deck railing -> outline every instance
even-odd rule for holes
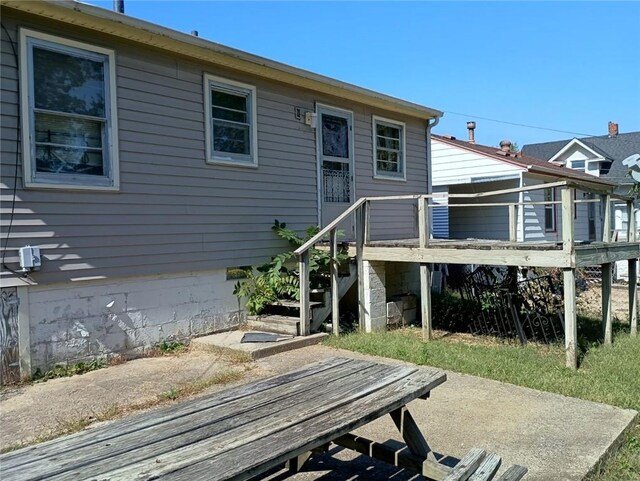
[[[636,239],[636,212],[633,198],[616,194],[584,184],[567,181],[557,182],[484,192],[463,194],[448,194],[444,193],[362,197],[295,251],[299,259],[301,335],[310,335],[311,314],[310,309],[309,269],[309,250],[321,242],[325,242],[328,235],[331,261],[330,266],[331,296],[332,308],[332,328],[334,335],[339,333],[338,258],[337,232],[339,226],[348,219],[355,215],[355,245],[358,279],[359,319],[362,327],[364,317],[363,256],[363,248],[371,239],[371,203],[413,200],[417,201],[418,231],[418,247],[428,249],[431,239],[431,208],[488,207],[507,206],[509,223],[509,241],[517,242],[519,212],[527,205],[561,205],[562,250],[569,253],[575,248],[575,213],[576,204],[597,203],[601,204],[602,242],[612,242],[612,228],[611,202],[616,199],[626,202],[628,222],[626,240],[634,243]],[[561,190],[561,200],[509,202],[488,202],[458,203],[443,205],[431,201],[435,199],[478,199],[500,195],[536,191],[557,188]],[[420,276],[423,288],[430,288],[430,268],[428,264],[420,264]],[[600,198],[588,199],[575,199],[576,189],[591,194],[597,194]],[[430,317],[430,305],[423,306],[422,315]],[[428,340],[431,336],[430,326],[428,332],[423,332],[423,337]],[[611,282],[611,279],[603,279],[603,282]],[[425,325],[432,326],[430,321]]]

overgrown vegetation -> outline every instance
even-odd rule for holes
[[[278,299],[299,300],[300,296],[300,289],[298,265],[294,251],[319,232],[319,227],[311,226],[306,229],[304,238],[297,233],[276,219],[271,229],[278,237],[287,241],[292,249],[275,256],[267,263],[256,268],[257,273],[251,271],[247,271],[247,279],[236,283],[233,294],[242,299],[246,299],[246,308],[250,315],[262,314],[267,305],[275,303]],[[330,262],[330,255],[328,251],[311,248],[309,252],[309,277],[311,290],[325,288],[329,285],[328,275]],[[348,259],[345,249],[341,249],[338,255],[339,262]]]
[[[107,367],[107,361],[103,358],[95,358],[86,362],[80,362],[68,365],[56,365],[51,369],[43,372],[39,367],[31,377],[32,382],[45,382],[50,379],[73,376],[74,375],[82,374]]]
[[[164,340],[157,346],[161,353],[166,354],[173,354],[185,351],[187,347],[184,343],[176,340]]]

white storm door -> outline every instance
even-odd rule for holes
[[[324,106],[317,106],[317,134],[319,173],[320,220],[323,227],[329,223],[348,208],[354,201],[355,190],[354,185],[353,125],[353,115],[350,111]],[[341,228],[347,238],[352,238],[353,223],[349,220],[342,224]]]

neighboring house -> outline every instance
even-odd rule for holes
[[[287,246],[270,231],[275,218],[300,231],[311,225],[324,224],[360,196],[426,193],[428,184],[428,143],[430,121],[442,115],[439,111],[377,93],[100,8],[72,1],[2,1],[2,151],[3,239],[2,296],[3,300],[2,347],[11,367],[20,363],[22,374],[63,361],[72,361],[115,352],[136,353],[168,337],[184,338],[236,327],[245,313],[232,293],[237,267],[260,265]],[[416,236],[414,212],[399,205],[377,213],[378,236]],[[40,247],[41,269],[22,274],[17,249],[28,245]]]
[[[608,122],[608,135],[569,139],[544,143],[524,145],[522,149],[523,154],[539,158],[554,164],[582,172],[588,173],[616,184],[615,192],[626,196],[637,182],[630,174],[631,162],[624,163],[627,159],[631,160],[640,154],[640,132],[620,133],[618,123]],[[613,205],[614,238],[626,241],[628,220],[627,206],[623,203],[617,203]],[[619,276],[626,277],[626,262],[617,263]],[[636,200],[636,209],[640,205]]]
[[[623,162],[634,155],[640,155],[640,132],[619,133],[618,123],[609,122],[609,135],[579,138],[536,144],[530,144],[523,146],[522,151],[524,155],[529,155],[549,162],[593,175],[607,180],[616,184],[616,193],[628,195],[630,190],[636,182],[630,174],[630,167]],[[626,239],[627,224],[628,223],[626,204],[620,203],[614,206],[614,227],[616,236],[621,239]]]
[[[431,134],[432,158],[433,193],[464,194],[497,191],[572,179],[593,184],[597,189],[613,190],[615,184],[585,173],[568,169],[512,151],[510,141],[503,141],[500,148],[476,144],[473,135],[474,123],[470,123],[469,141],[461,141],[452,137]],[[507,206],[450,207],[434,208],[434,237],[458,239],[471,238],[509,240],[509,215]],[[542,241],[561,242],[562,236],[559,215],[559,205],[528,205],[518,209],[517,224],[517,241]],[[455,204],[560,201],[558,189],[527,191],[497,195],[478,199],[448,198],[449,205]],[[587,241],[601,238],[600,212],[595,203],[577,203],[575,215],[575,239]],[[576,190],[576,199],[588,198],[587,194]],[[446,205],[446,199],[435,199],[435,203]]]

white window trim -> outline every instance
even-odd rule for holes
[[[251,85],[205,73],[203,82],[205,109],[206,160],[206,163],[210,164],[249,168],[258,168],[258,160],[257,115],[257,100],[256,87]],[[212,141],[212,123],[211,100],[211,88],[210,86],[211,82],[228,86],[232,89],[248,90],[250,93],[250,106],[251,110],[250,117],[251,160],[247,161],[243,159],[234,159],[230,156],[223,157],[214,155]]]
[[[373,166],[374,178],[380,180],[400,182],[406,182],[406,173],[407,169],[406,154],[406,124],[403,122],[374,115],[372,117],[372,136],[373,158]],[[401,129],[401,160],[402,170],[401,174],[394,175],[387,173],[378,173],[377,168],[377,131],[376,126],[377,122],[381,122],[393,125]]]
[[[20,75],[21,119],[24,183],[25,188],[116,191],[120,189],[118,136],[115,52],[112,50],[20,27]],[[105,86],[106,93],[109,99],[105,106],[107,110],[106,119],[106,142],[105,149],[107,153],[105,160],[108,164],[110,185],[92,184],[89,177],[81,179],[87,183],[70,183],[46,181],[38,181],[33,166],[32,129],[32,118],[30,82],[31,70],[29,66],[28,38],[44,41],[97,53],[107,56],[109,65],[108,72],[108,81]]]

